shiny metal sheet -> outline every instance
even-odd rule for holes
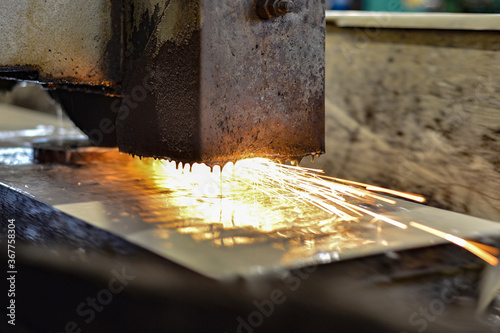
[[[431,245],[444,242],[438,238],[415,229],[404,230],[387,224],[371,223],[366,219],[358,223],[342,221],[319,209],[306,209],[295,202],[276,202],[272,200],[257,202],[258,206],[238,202],[245,193],[223,192],[222,198],[217,192],[194,193],[192,188],[169,182],[166,175],[160,175],[151,170],[152,162],[140,161],[114,151],[101,149],[103,159],[77,167],[71,166],[26,164],[16,166],[0,164],[0,176],[3,186],[8,186],[90,224],[119,236],[206,276],[219,279],[276,272],[285,269]],[[500,235],[500,224],[404,201],[398,201],[398,205],[376,208],[388,216],[403,222],[415,221],[458,236],[476,238],[487,235]]]
[[[121,218],[118,223],[112,221],[112,217],[117,215],[112,202],[88,202],[75,204],[55,205],[57,209],[81,219],[91,224],[119,235],[130,241],[202,274],[215,278],[222,278],[238,275],[244,276],[315,264],[319,264],[393,251],[408,249],[443,243],[443,240],[415,229],[404,230],[386,225],[379,230],[367,222],[339,225],[339,235],[333,233],[321,236],[311,235],[310,239],[304,238],[302,242],[295,243],[296,238],[303,230],[292,227],[290,237],[280,241],[270,235],[266,235],[265,241],[248,244],[234,244],[218,246],[206,241],[198,241],[191,235],[181,233],[174,229],[166,229],[152,228],[141,230],[141,221],[133,218]],[[399,208],[389,216],[401,220],[414,220],[424,224],[462,237],[473,238],[488,235],[500,235],[500,225],[485,220],[407,202],[399,202]],[[254,231],[239,233],[237,237],[256,237]]]
[[[120,153],[116,149],[88,148],[81,150],[82,159],[78,165],[35,164],[28,148],[0,148],[0,185],[28,196],[97,227],[110,232],[206,276],[218,279],[279,272],[285,269],[437,244],[443,240],[413,228],[403,230],[380,221],[373,223],[368,219],[357,222],[347,222],[312,206],[293,200],[282,200],[255,192],[252,186],[219,187],[213,185],[212,175],[185,179],[183,175],[166,169],[164,163],[150,160],[142,161]],[[500,224],[464,215],[399,200],[396,205],[374,205],[369,208],[403,223],[415,221],[451,234],[467,238],[500,235]],[[5,131],[0,125],[0,134]],[[12,163],[18,159],[23,163]]]

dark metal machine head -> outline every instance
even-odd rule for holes
[[[277,0],[237,1],[179,0],[104,0],[79,2],[50,0],[23,10],[17,10],[12,24],[21,22],[25,30],[20,40],[13,28],[2,32],[15,51],[0,55],[0,78],[25,79],[42,82],[61,103],[74,122],[87,134],[94,144],[102,146],[118,146],[121,151],[134,155],[170,159],[190,163],[222,164],[247,157],[265,157],[283,160],[324,153],[324,5],[322,0],[281,1]],[[53,15],[58,14],[57,29],[47,17]],[[25,48],[36,48],[36,57]],[[45,31],[43,40],[37,31]]]

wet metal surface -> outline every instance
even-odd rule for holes
[[[86,136],[69,121],[63,117],[58,118],[52,115],[36,112],[23,108],[0,103],[0,147],[12,148],[23,147],[31,147],[32,143],[42,140],[57,139],[57,140],[70,138],[82,140],[86,140]]]
[[[343,221],[316,208],[263,196],[248,187],[225,188],[220,196],[220,189],[199,179],[185,176],[153,161],[141,161],[115,151],[101,149],[101,158],[75,166],[28,164],[14,166],[5,164],[7,152],[1,154],[0,173],[2,185],[30,196],[76,218],[110,232],[204,275],[215,278],[227,278],[235,275],[250,276],[318,263],[324,263],[374,254],[441,243],[441,240],[417,230],[404,230],[388,225],[373,224],[365,220],[356,223]],[[406,223],[413,220],[459,236],[475,238],[485,235],[500,235],[500,225],[480,219],[401,201],[396,207],[378,207],[388,216]]]
[[[67,220],[59,218],[57,230],[50,231],[62,237],[74,237],[87,231],[71,228],[77,219],[109,232],[202,274],[216,278],[225,278],[236,275],[251,276],[298,267],[441,243],[440,239],[415,229],[402,230],[391,225],[375,223],[363,219],[359,223],[344,221],[316,207],[294,200],[266,195],[256,189],[252,184],[232,183],[226,174],[221,187],[220,175],[198,165],[193,166],[193,173],[189,173],[189,166],[179,171],[173,162],[135,159],[114,149],[94,148],[80,148],[70,164],[34,164],[33,151],[29,146],[33,138],[20,136],[16,140],[2,141],[5,148],[0,148],[0,185],[4,193],[13,191],[67,214]],[[368,207],[404,223],[415,221],[458,236],[472,238],[500,235],[500,224],[403,201],[398,201],[397,205],[382,205]],[[0,127],[0,135],[31,126],[30,121],[46,126],[57,124],[57,120],[3,107],[2,116],[12,111],[10,122]],[[27,235],[46,234],[47,215],[31,213]],[[24,208],[15,201],[8,204],[11,212]],[[46,139],[52,138],[57,129],[47,134]]]

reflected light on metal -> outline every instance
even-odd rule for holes
[[[365,214],[403,229],[408,227],[404,224],[365,208],[364,205],[376,205],[378,200],[395,205],[396,201],[382,197],[362,188],[332,180],[322,174],[322,170],[313,169],[276,163],[267,159],[257,158],[238,161],[236,164],[228,163],[222,170],[217,166],[212,170],[203,164],[185,165],[180,164],[178,168],[175,162],[157,161],[152,163],[158,185],[171,189],[183,189],[192,191],[182,200],[188,200],[192,199],[203,200],[218,198],[222,209],[243,214],[241,221],[253,221],[251,217],[258,209],[266,208],[265,213],[268,219],[271,215],[267,208],[266,202],[272,203],[277,207],[284,203],[296,205],[300,203],[293,211],[299,213],[305,210],[320,209],[345,221],[356,221]],[[265,231],[273,230],[275,223],[270,224],[262,221],[258,223],[254,221],[251,225]],[[391,194],[398,194],[398,191],[390,191]],[[403,197],[408,197],[408,193],[402,193]],[[234,225],[234,215],[231,220]],[[420,196],[410,194],[414,197]]]
[[[469,251],[488,263],[493,266],[496,266],[498,263],[498,259],[484,249],[477,245],[478,243],[468,241],[464,239],[441,231],[412,221],[409,224],[414,227],[447,240]],[[495,247],[491,251],[497,252]]]
[[[243,160],[225,165],[222,169],[218,166],[211,169],[204,164],[184,165],[173,162],[145,160],[144,165],[149,171],[155,186],[169,192],[168,200],[165,205],[176,207],[177,222],[159,223],[160,228],[174,228],[179,232],[190,235],[196,241],[211,241],[218,246],[232,246],[236,244],[250,244],[275,238],[277,247],[286,246],[289,242],[302,244],[301,249],[307,252],[308,243],[312,248],[318,240],[331,242],[332,249],[338,246],[351,246],[371,241],[361,236],[345,231],[343,225],[369,218],[374,222],[381,221],[401,229],[407,229],[408,225],[384,215],[383,204],[395,205],[396,201],[376,194],[374,191],[398,196],[420,202],[426,201],[422,196],[410,193],[400,192],[366,184],[325,176],[321,170],[276,163],[270,160],[258,158]],[[465,248],[492,265],[496,265],[498,260],[478,246],[450,234],[443,235],[437,230],[412,221],[411,226],[447,240]]]
[[[376,212],[378,202],[396,204],[394,200],[382,197],[362,188],[333,181],[323,175],[321,170],[312,169],[276,163],[267,159],[248,159],[239,161],[235,164],[229,163],[222,170],[217,166],[212,170],[204,164],[184,165],[173,162],[145,160],[143,165],[150,169],[150,178],[156,186],[170,192],[165,206],[177,207],[179,226],[174,226],[171,221],[163,227],[168,228],[175,227],[179,232],[189,234],[198,240],[210,240],[218,245],[227,246],[261,241],[259,234],[285,240],[296,238],[298,242],[312,245],[318,238],[334,240],[332,246],[348,241],[365,243],[370,241],[346,232],[342,232],[346,223],[354,222],[363,217],[386,222],[405,230],[406,225]],[[242,229],[247,233],[251,228],[253,237],[240,237],[238,230]],[[187,226],[185,221],[191,221]]]
[[[222,169],[217,165],[212,170],[204,164],[184,165],[162,160],[147,159],[141,162],[154,186],[168,193],[164,201],[157,203],[162,210],[167,206],[175,209],[175,219],[166,218],[170,221],[164,224],[155,219],[144,218],[146,222],[157,223],[160,228],[175,229],[179,232],[190,235],[195,240],[212,242],[218,246],[232,246],[236,244],[249,244],[274,239],[273,246],[279,247],[299,246],[303,249],[312,248],[317,242],[328,243],[333,250],[343,246],[352,246],[373,242],[345,230],[346,223],[354,220],[363,214],[350,207],[338,208],[336,203],[328,201],[328,194],[340,203],[345,201],[341,193],[333,193],[331,188],[319,188],[314,184],[321,179],[308,176],[313,170],[278,164],[266,159],[251,159],[239,161],[235,164],[229,163]],[[305,177],[310,177],[313,182],[306,182]],[[359,190],[352,188],[353,193]]]

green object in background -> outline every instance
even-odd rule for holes
[[[402,12],[426,12],[430,11],[437,12],[446,12],[479,13],[500,13],[500,0],[443,0],[439,1],[419,0],[363,0],[363,9],[369,11]]]
[[[405,11],[399,0],[365,0],[364,3],[364,10],[371,11],[382,11],[397,12],[401,12]]]
[[[449,12],[461,12],[461,8],[457,1],[453,0],[444,0],[444,10],[442,11]]]
[[[364,10],[371,11],[397,12],[417,12],[428,11],[428,8],[425,7],[426,0],[364,0]]]

